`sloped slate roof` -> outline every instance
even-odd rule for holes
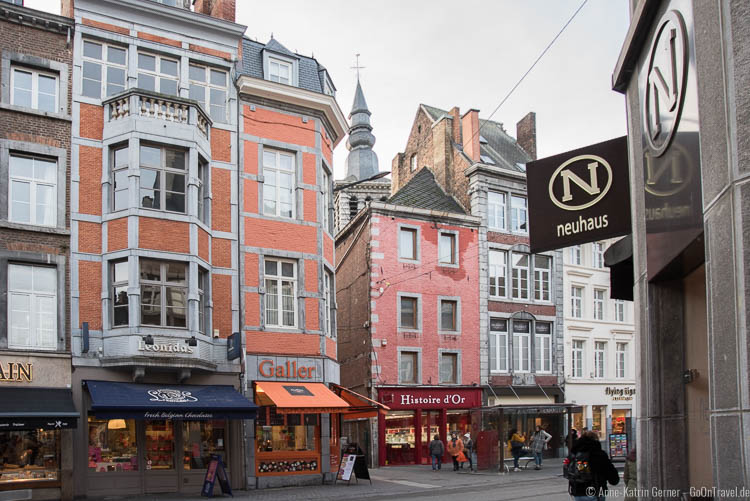
[[[493,121],[480,119],[481,136],[487,140],[487,143],[480,144],[480,154],[490,158],[496,166],[510,170],[524,172],[525,170],[516,164],[522,164],[524,165],[532,160],[528,153],[524,151],[514,138],[507,134],[503,129],[501,124]],[[420,105],[424,108],[432,120],[437,121],[443,116],[452,117],[449,112],[427,105]],[[488,162],[483,162],[491,165],[493,164]]]
[[[272,39],[266,44],[243,38],[241,74],[260,79],[264,79],[263,64],[263,50],[266,49],[298,59],[299,65],[299,87],[314,92],[323,93],[322,77],[320,71],[326,71],[314,58],[292,53],[276,40]]]
[[[445,193],[435,179],[433,173],[426,167],[420,170],[413,178],[388,200],[388,203],[398,205],[424,209],[452,212],[462,214],[466,214],[465,210],[461,207],[455,199]]]

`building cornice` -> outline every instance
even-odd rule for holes
[[[384,203],[386,202],[376,202],[372,201],[370,207],[374,214],[375,213],[405,217],[410,218],[422,218],[430,220],[439,219],[441,223],[446,224],[452,222],[463,225],[480,227],[481,222],[481,218],[477,216],[465,215],[452,212],[417,208],[413,207]]]
[[[335,136],[333,140],[333,149],[343,138],[348,128],[348,124],[344,115],[334,97],[300,88],[252,77],[242,74],[237,80],[237,84],[240,94],[257,96],[272,100],[293,104],[319,111],[323,113],[333,129]]]
[[[25,7],[3,2],[0,5],[0,14],[4,20],[35,28],[54,32],[65,33],[69,30],[72,30],[74,26],[73,20],[63,16],[56,15]]]
[[[478,162],[470,165],[465,171],[465,176],[470,177],[476,174],[483,174],[495,177],[506,177],[515,180],[521,180],[526,181],[526,172],[516,172],[501,168],[496,166],[492,166]]]

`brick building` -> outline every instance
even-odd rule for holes
[[[484,402],[489,405],[542,404],[561,402],[563,374],[562,257],[559,251],[530,255],[528,242],[525,164],[536,156],[536,136],[535,113],[530,113],[517,124],[517,140],[510,136],[501,123],[480,119],[478,111],[473,109],[461,114],[457,106],[448,111],[420,104],[403,153],[397,154],[392,163],[393,191],[398,191],[427,168],[432,171],[438,184],[458,201],[466,212],[481,218],[478,238],[480,335],[479,349]],[[519,418],[510,425],[524,432],[533,428],[534,421]]]
[[[481,406],[479,284],[479,218],[470,215],[438,185],[431,171],[425,167],[386,202],[372,201],[337,236],[337,274],[339,298],[339,350],[342,367],[342,385],[366,394],[392,408],[390,412],[369,423],[364,420],[346,423],[344,433],[366,450],[373,465],[429,464],[428,443],[438,433],[444,442],[450,432],[467,433],[471,428],[470,408]]]
[[[72,38],[73,24],[70,19],[3,2],[0,9],[1,92],[0,97],[0,300],[0,396],[3,416],[0,423],[0,489],[12,497],[25,492],[37,499],[71,499],[73,490],[71,445],[77,416],[71,394],[69,297],[70,263],[70,199],[68,190],[70,171]]]

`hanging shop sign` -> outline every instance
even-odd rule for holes
[[[627,138],[622,137],[528,163],[526,168],[529,203],[529,231],[531,252],[540,252],[630,234],[631,225]]]
[[[482,406],[482,388],[380,388],[379,393],[379,401],[393,409],[449,409],[453,408],[464,409]]]
[[[16,362],[9,362],[3,363],[0,359],[0,382],[27,382],[29,383],[33,381],[33,364],[29,362],[28,363]]]

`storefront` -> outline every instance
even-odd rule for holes
[[[575,428],[579,433],[585,428],[599,433],[600,440],[604,443],[610,434],[627,434],[631,443],[635,441],[635,424],[634,419],[636,402],[635,398],[636,389],[634,384],[596,384],[588,383],[584,384],[568,383],[566,387],[566,395],[570,402],[581,406],[581,411],[573,414],[571,426]]]
[[[76,448],[76,478],[84,483],[85,496],[100,496],[110,494],[114,488],[121,495],[169,493],[199,494],[212,455],[222,455],[233,488],[243,488],[243,465],[240,443],[242,432],[242,420],[255,418],[257,407],[230,384],[175,384],[168,381],[143,383],[107,380],[83,379],[80,397],[85,421],[79,427]],[[204,376],[196,381],[227,382],[231,379],[218,376]],[[101,375],[102,371],[91,371],[91,375]]]
[[[378,425],[378,456],[380,465],[430,464],[429,443],[436,433],[445,444],[450,434],[455,432],[460,436],[472,431],[472,419],[470,409],[480,407],[482,402],[482,390],[478,387],[436,387],[432,388],[394,387],[387,388],[383,387],[377,389],[379,402],[390,407],[390,411],[379,416]]]
[[[0,441],[0,499],[56,499],[70,499],[72,490],[71,451],[72,431],[77,425],[79,414],[74,407],[70,385],[70,356],[55,354],[35,356],[9,353],[0,355]]]

